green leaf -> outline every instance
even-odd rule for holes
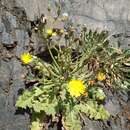
[[[48,115],[52,115],[54,118],[56,114],[56,108],[58,104],[59,103],[55,100],[54,100],[50,102],[47,98],[44,102],[40,102],[36,100],[36,101],[33,102],[33,105],[32,105],[35,112],[39,112],[43,111]]]
[[[70,111],[72,112],[66,113],[67,114],[64,121],[64,127],[68,130],[81,130],[82,126],[81,128],[81,123],[79,117],[78,119],[78,115],[76,114],[79,114],[74,111]]]
[[[41,95],[43,92],[43,90],[37,87],[35,87],[35,94],[32,96],[36,96],[34,97]]]
[[[88,115],[90,119],[92,119],[99,120],[97,119],[105,120],[109,118],[110,116],[110,115],[106,109],[105,111],[105,107],[104,109],[103,105],[98,105],[96,101],[91,100],[89,101],[85,104],[79,104],[75,106],[77,110],[78,110]]]
[[[30,106],[32,106],[32,102],[33,96],[31,92],[27,90],[22,94],[24,95],[19,96],[18,101],[17,99],[16,106],[19,107],[24,108],[24,109],[28,106],[32,107]]]
[[[31,124],[31,130],[42,130],[42,126],[39,120],[35,121],[34,120]]]
[[[43,104],[41,102],[37,101],[33,102],[33,110],[36,112],[41,112],[39,111],[43,110]]]
[[[105,100],[106,96],[102,89],[98,87],[93,87],[89,89],[89,96],[95,100],[100,101],[101,101]]]

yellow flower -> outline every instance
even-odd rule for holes
[[[79,97],[80,95],[85,93],[85,86],[81,80],[71,80],[68,85],[68,91],[72,97]]]
[[[53,30],[51,29],[47,29],[46,33],[47,33],[48,36],[52,36],[53,32]]]
[[[54,32],[53,31],[52,36],[56,36],[57,34],[58,33]]]
[[[63,28],[62,30],[61,28],[60,33],[63,34],[64,32]]]
[[[101,81],[105,80],[106,78],[105,74],[101,72],[98,72],[97,77],[98,80]]]
[[[21,56],[21,60],[24,64],[28,64],[33,60],[33,56],[31,54],[27,53],[23,53]]]

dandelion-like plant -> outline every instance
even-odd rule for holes
[[[108,120],[110,116],[109,112],[104,108],[103,104],[107,96],[104,92],[105,87],[115,88],[126,88],[128,85],[127,73],[126,69],[123,65],[128,65],[130,54],[128,51],[122,51],[119,49],[109,46],[108,33],[103,30],[100,34],[96,31],[92,32],[91,29],[89,32],[85,26],[75,28],[71,26],[65,29],[61,28],[57,29],[58,28],[47,29],[44,23],[44,27],[40,28],[40,34],[42,35],[44,43],[46,43],[47,50],[51,58],[51,62],[49,63],[39,58],[28,53],[23,53],[21,56],[21,61],[26,65],[33,63],[31,66],[32,72],[27,74],[28,79],[33,79],[34,83],[32,84],[31,89],[26,89],[19,97],[17,101],[16,106],[24,109],[29,108],[31,113],[31,130],[38,130],[45,129],[45,121],[47,121],[49,115],[48,123],[57,122],[55,121],[62,123],[62,127],[66,130],[81,130],[82,126],[86,123],[84,117],[86,116],[92,120]],[[68,15],[64,13],[64,19],[68,20]],[[56,41],[52,39],[56,36],[57,37]],[[57,16],[60,17],[60,12]]]

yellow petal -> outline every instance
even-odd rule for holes
[[[58,33],[54,32],[53,31],[52,36],[56,36],[57,34]]]
[[[82,81],[80,80],[71,80],[68,85],[68,91],[72,97],[78,97],[83,94],[84,94],[86,88],[85,87]]]
[[[53,30],[51,29],[47,29],[46,34],[47,32],[47,35],[51,36],[53,32]]]
[[[21,61],[25,64],[29,64],[31,61],[32,63],[33,57],[31,54],[27,53],[23,53],[21,56]]]

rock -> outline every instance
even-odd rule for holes
[[[11,130],[19,130],[17,129],[24,130],[28,130],[29,123],[28,122],[28,117],[24,115],[15,115],[16,109],[15,105],[17,98],[18,94],[18,90],[21,88],[24,88],[25,86],[22,80],[21,79],[21,75],[22,67],[20,70],[20,63],[15,59],[11,60],[13,61],[7,62],[1,60],[0,63],[0,97],[0,129]]]
[[[129,130],[126,126],[126,122],[124,118],[125,117],[121,117],[121,120],[118,118],[117,117],[115,121],[115,119],[111,119],[110,123],[111,121],[111,127],[108,127],[104,129],[107,130]]]
[[[111,115],[115,116],[119,113],[120,113],[122,109],[121,108],[120,103],[119,105],[119,100],[115,97],[111,98],[113,99],[107,101],[105,105],[105,107]]]
[[[103,130],[103,129],[100,124],[99,122],[89,120],[89,119],[84,120],[86,121],[86,126],[83,127],[82,130]]]
[[[2,35],[2,44],[6,46],[10,46],[13,45],[14,42],[13,41],[12,37],[9,33],[5,32],[3,32]]]
[[[129,5],[130,7],[130,1],[128,0],[125,1],[125,2],[121,0],[115,1],[110,0],[106,2],[105,0],[83,0],[85,1],[77,0],[70,0],[72,1],[66,0],[61,0],[61,4],[62,8],[61,13],[66,12],[69,14],[70,20],[73,23],[82,24],[86,24],[88,28],[102,30],[107,29],[105,30],[109,30],[110,34],[110,35],[123,34],[122,37],[123,37],[121,41],[121,47],[124,48],[129,47],[129,39],[125,39],[125,37],[124,35],[129,33],[130,29],[129,26],[130,16],[129,14],[130,10]],[[55,9],[56,11],[55,3],[59,2],[56,0],[49,0],[51,1],[44,0],[44,3],[42,0],[36,1],[38,0],[31,0],[30,5],[26,4],[26,0],[20,0],[22,1],[16,0],[16,5],[24,8],[27,15],[27,18],[32,21],[35,20],[40,17],[42,13],[46,14],[47,16],[47,8],[42,8],[44,7],[48,7],[46,6],[51,5],[52,13],[53,15],[51,16],[55,16]]]
[[[7,47],[12,47],[15,43],[16,45],[17,40],[16,37],[15,30],[17,27],[16,17],[11,14],[11,13],[6,11],[2,17],[2,18],[1,28],[4,28],[0,30],[2,30],[0,35],[1,37],[1,41],[3,45]]]
[[[128,100],[128,95],[126,91],[125,90],[123,91],[118,92],[118,96],[119,96],[121,100],[122,98],[122,102],[123,100],[126,104]]]
[[[23,72],[23,68],[20,62],[15,58],[14,58],[10,61],[11,71],[12,69],[11,74],[12,80],[17,82],[18,80],[21,81],[22,81],[22,77],[21,79],[22,76],[21,76]],[[18,84],[17,83],[17,85],[18,85]]]
[[[3,23],[0,23],[0,34],[5,31],[5,27]]]
[[[28,123],[26,118],[24,117],[26,116],[19,115],[15,115],[17,116],[12,115],[9,113],[5,111],[1,111],[3,112],[0,111],[1,116],[2,115],[0,118],[0,130],[5,130],[3,129],[8,130],[28,130]],[[1,122],[2,121],[4,122]]]
[[[9,87],[10,78],[10,74],[11,72],[9,64],[4,61],[0,60],[0,89],[8,93],[8,92],[10,85]]]
[[[12,82],[10,86],[10,90],[7,98],[9,106],[8,108],[11,112],[12,110],[12,113],[15,113],[16,110],[15,105],[18,95],[18,91],[21,89],[24,89],[25,87],[24,81],[22,80],[22,76],[21,76],[23,73],[23,69],[20,62],[18,61],[14,58],[14,60],[13,58],[11,62],[10,60],[10,67],[12,71],[11,70],[11,74]]]
[[[6,95],[5,95],[1,93],[0,94],[0,111],[5,110],[6,104],[6,99],[7,101]]]
[[[16,39],[18,42],[16,52],[16,54],[19,58],[21,54],[28,49],[29,41],[29,37],[27,32],[23,30],[16,30]]]
[[[11,14],[11,13],[6,11],[2,18],[2,23],[4,23],[6,30],[6,32],[10,33],[8,32],[10,32],[17,27],[16,17]]]
[[[8,19],[6,19],[10,24],[10,26],[11,30],[15,29],[17,27],[16,16],[13,16],[10,12],[6,12],[6,18]]]
[[[26,117],[21,115],[17,115],[15,116],[14,116],[13,120],[9,122],[7,126],[6,127],[7,130],[28,130],[29,129],[28,124],[28,122],[26,118],[24,118]]]
[[[45,13],[47,9],[46,7],[48,6],[48,0],[43,0],[45,1],[39,0],[40,1],[34,0],[28,0],[28,4],[29,3],[28,5],[26,0],[16,0],[16,6],[19,7],[23,7],[25,9],[27,16],[30,21],[36,20],[37,18],[41,16],[41,14]]]

